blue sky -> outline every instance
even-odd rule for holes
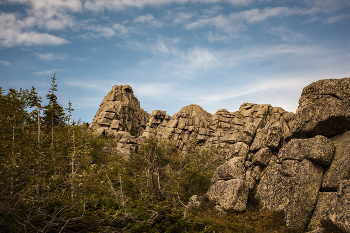
[[[211,113],[223,108],[233,112],[244,102],[273,105],[295,112],[302,89],[310,83],[320,79],[350,77],[350,0],[344,0],[130,0],[0,0],[0,86],[7,90],[11,88],[30,88],[34,85],[46,104],[45,96],[48,92],[52,75],[56,73],[58,88],[57,96],[60,103],[66,108],[71,100],[75,109],[73,117],[86,122],[91,122],[104,96],[109,92],[113,85],[131,85],[143,108],[150,113],[155,109],[166,110],[171,116],[187,104],[198,104]]]

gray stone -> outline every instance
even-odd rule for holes
[[[339,232],[344,232],[349,233],[350,231],[350,180],[342,180],[339,184],[339,186],[337,194],[338,198],[333,211],[332,211],[322,219],[322,225],[325,225],[333,230]]]
[[[277,164],[269,165],[263,175],[257,188],[256,197],[260,201],[264,208],[271,210],[283,210],[285,213],[287,226],[305,228],[309,221],[313,210],[316,204],[318,193],[322,182],[323,168],[319,165],[309,160],[305,159],[301,162],[295,160],[288,167],[283,168],[282,164]]]
[[[201,205],[203,201],[203,197],[197,195],[193,195],[189,200],[189,202],[187,206],[189,207],[187,208],[197,208],[201,206],[199,205]]]
[[[329,215],[329,213],[333,213],[336,207],[336,203],[338,198],[338,196],[336,192],[320,192],[318,197],[317,204],[311,219],[308,226],[308,230],[315,230],[322,227],[321,221],[324,217]]]
[[[302,139],[293,139],[286,144],[279,152],[279,157],[283,160],[293,159],[301,161],[306,158],[318,163],[323,166],[327,166],[330,165],[334,155],[334,145],[330,141],[330,140],[323,136],[318,135],[312,138]]]
[[[299,102],[299,106],[296,112],[292,127],[292,137],[312,137],[316,135],[322,135],[329,137],[340,134],[346,131],[350,130],[350,78],[346,78],[342,79],[326,79],[317,81],[309,85],[303,89]]]
[[[256,135],[252,144],[250,147],[251,152],[252,151],[256,151],[264,147],[268,147],[273,150],[273,149],[277,148],[280,142],[282,135],[282,128],[281,123],[277,122],[276,122],[271,125],[266,126],[262,129],[258,129]]]
[[[230,141],[235,142],[243,142],[249,145],[251,144],[255,135],[257,128],[257,126],[253,124],[249,123],[246,123],[243,128],[242,131],[236,132],[234,132],[231,136]]]
[[[322,184],[322,187],[326,190],[337,190],[339,182],[347,176],[349,175],[350,169],[350,130],[342,134],[333,137],[329,140],[335,145],[335,152],[334,157],[332,162],[325,172]]]
[[[272,155],[272,153],[270,149],[266,147],[261,149],[254,155],[254,156],[252,160],[253,164],[259,165],[262,166],[267,166],[267,165],[269,162]]]
[[[219,181],[212,185],[207,193],[209,199],[219,205],[225,211],[233,210],[234,211],[245,211],[248,197],[248,189],[244,181],[240,179],[233,179],[231,180],[223,181]]]
[[[246,158],[247,155],[249,151],[249,147],[246,143],[242,142],[237,142],[231,147],[229,151],[226,155],[226,160],[229,160],[234,157],[242,157]]]
[[[217,168],[215,173],[212,179],[212,183],[215,183],[220,180],[240,179],[242,180],[244,179],[246,170],[244,165],[245,159],[245,157],[234,157]]]

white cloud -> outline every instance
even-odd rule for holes
[[[345,9],[349,7],[350,7],[350,1],[348,0],[305,0],[306,3],[314,7],[320,8],[323,12],[328,13],[337,11]]]
[[[174,85],[173,84],[157,83],[146,83],[142,84],[138,83],[129,83],[129,85],[131,85],[134,91],[137,96],[149,96],[162,98],[164,95],[168,95],[169,94],[173,91],[174,87]]]
[[[206,35],[210,41],[221,40],[226,40],[234,38],[236,38],[243,32],[248,28],[242,23],[240,22],[235,22],[227,16],[221,15],[220,15],[213,17],[209,17],[203,18],[191,23],[186,25],[185,28],[188,30],[210,26],[214,27],[220,31],[224,32],[226,35],[213,34],[212,32],[208,32],[210,33]]]
[[[29,5],[30,7],[26,9],[28,16],[26,20],[29,20],[34,26],[34,24],[39,27],[51,30],[59,30],[63,29],[67,27],[75,27],[77,23],[74,17],[69,13],[76,12],[82,12],[83,6],[81,0],[57,0],[53,1],[49,0],[9,0],[8,3],[20,3]]]
[[[332,24],[346,19],[350,18],[350,14],[341,14],[339,15],[330,17],[325,20],[326,23],[328,24]]]
[[[189,66],[194,68],[201,69],[209,69],[214,67],[219,68],[220,64],[220,62],[217,57],[214,53],[206,49],[202,48],[193,48],[195,49],[189,51],[185,59],[189,61]]]
[[[36,55],[37,55],[39,59],[49,61],[57,59],[64,60],[66,58],[66,54],[56,55],[58,54],[48,53],[36,53]]]
[[[7,66],[10,66],[10,63],[7,61],[0,61],[0,64]]]
[[[84,2],[84,8],[91,11],[97,12],[105,10],[109,10],[122,11],[128,8],[143,8],[147,6],[155,6],[157,7],[163,5],[175,4],[198,3],[206,4],[223,3],[228,3],[232,5],[246,5],[251,4],[254,0],[146,0],[142,1],[128,0],[89,0]]]
[[[86,89],[89,89],[98,90],[104,93],[108,93],[115,84],[116,86],[115,80],[105,80],[103,81],[103,85],[101,84],[101,80],[94,78],[89,78],[84,78],[84,80],[81,80],[73,78],[65,80],[65,85]]]
[[[269,30],[272,34],[280,37],[284,41],[290,42],[301,41],[309,41],[309,39],[301,33],[296,32],[285,26],[277,26],[279,27],[274,27]]]
[[[226,15],[221,14],[216,16],[202,16],[195,21],[184,26],[188,30],[196,29],[211,26],[217,29],[219,31],[215,32],[211,31],[207,32],[207,37],[211,42],[219,40],[227,41],[227,40],[240,37],[248,28],[250,24],[254,24],[259,23],[273,17],[283,17],[297,14],[302,15],[313,14],[319,11],[319,10],[315,8],[309,9],[304,9],[284,7],[276,7],[274,8],[256,9],[247,10],[233,13]],[[302,34],[294,34],[294,38],[295,37],[299,36],[301,40]],[[291,31],[284,30],[284,33],[290,33]]]
[[[142,23],[149,22],[156,19],[154,17],[152,14],[145,14],[147,15],[138,16],[138,17],[134,19],[134,22],[138,23],[136,22]]]
[[[46,70],[42,71],[34,72],[34,74],[39,75],[51,75],[58,71],[58,69],[49,69],[51,70]]]
[[[114,24],[110,26],[96,25],[90,25],[83,28],[90,31],[79,36],[85,39],[89,39],[93,38],[104,37],[110,38],[114,36],[119,36],[127,34],[129,30],[130,29],[124,26],[125,25],[118,24]]]
[[[191,12],[177,12],[173,17],[173,21],[171,21],[175,24],[182,24],[186,22],[190,19],[195,16],[195,13]]]
[[[28,18],[23,21],[17,18],[17,14],[9,13],[0,13],[0,45],[6,47],[21,45],[27,46],[40,45],[57,45],[69,43],[66,39],[62,38],[46,33],[40,33],[33,31],[27,30],[28,27],[32,26],[32,21]]]
[[[162,21],[158,20],[151,14],[145,14],[147,15],[143,15],[139,16],[132,21],[135,23],[147,23],[155,27],[161,27],[165,24]]]

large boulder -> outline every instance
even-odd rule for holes
[[[312,137],[318,135],[322,135],[329,137],[340,134],[346,131],[350,130],[350,78],[346,78],[342,79],[330,79],[320,80],[309,85],[303,89],[301,96],[299,100],[299,104],[294,121],[292,125],[292,133],[291,137]]]
[[[331,143],[329,139],[320,135],[318,135],[312,138],[302,139],[293,139],[280,150],[280,156],[281,160],[292,159],[301,161],[306,158],[311,160],[323,166],[327,166],[331,164],[334,154],[334,147],[333,143]]]
[[[323,171],[323,167],[305,158],[303,161],[293,160],[286,160],[281,163],[282,164],[274,163],[268,166],[261,179],[256,192],[256,198],[260,201],[264,208],[271,210],[284,210],[286,221],[287,226],[298,227],[306,227],[312,214],[314,208],[316,204],[318,193],[322,181]]]
[[[233,179],[231,180],[223,181],[219,181],[212,185],[207,193],[209,200],[217,204],[222,209],[225,211],[245,211],[248,198],[248,189],[243,179]]]
[[[325,171],[323,180],[322,184],[322,188],[326,190],[334,191],[338,189],[338,185],[341,180],[349,176],[350,170],[350,130],[342,134],[333,137],[329,140],[335,145],[335,152],[333,160],[330,165]]]
[[[212,179],[213,184],[220,180],[224,180],[239,179],[244,180],[246,171],[244,163],[245,161],[245,157],[234,157],[222,165],[217,168],[215,173]]]
[[[270,125],[270,124],[266,125],[263,129],[258,129],[256,135],[252,144],[250,147],[251,152],[252,151],[256,151],[262,148],[267,147],[268,147],[273,150],[277,148],[279,144],[282,137],[282,124],[278,121]]]

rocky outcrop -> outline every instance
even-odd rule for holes
[[[232,144],[226,156],[227,162],[218,168],[212,179],[213,184],[207,194],[210,200],[217,204],[216,209],[222,211],[242,211],[250,191],[255,193],[255,197],[260,203],[262,209],[281,210],[285,213],[286,225],[294,227],[300,227],[313,232],[350,232],[350,156],[350,124],[349,119],[350,111],[349,106],[350,94],[349,77],[341,80],[322,80],[312,84],[305,88],[300,99],[300,104],[296,114],[290,114],[274,107],[274,112],[278,117],[271,117],[271,114],[264,115],[255,130],[251,132],[252,138],[243,137]],[[245,108],[248,104],[243,104],[240,110]],[[243,161],[246,169],[241,169]],[[250,125],[247,121],[242,126]],[[242,177],[244,177],[244,184],[241,183]],[[239,132],[243,135],[243,128]]]
[[[104,135],[113,135],[119,141],[115,150],[121,153],[124,157],[128,158],[131,151],[134,151],[137,146],[142,140],[136,136],[142,136],[150,117],[148,113],[141,108],[138,99],[134,96],[132,88],[128,85],[115,85],[112,89],[102,101],[93,121],[89,126],[89,128],[95,130],[97,134]]]
[[[350,78],[321,80],[311,84],[303,89],[296,114],[285,111],[281,108],[265,104],[243,103],[237,112],[230,112],[224,109],[219,110],[213,115],[207,112],[197,105],[192,104],[184,107],[176,114],[169,116],[165,111],[155,110],[150,115],[141,109],[140,105],[129,86],[115,86],[103,101],[90,127],[101,134],[114,135],[118,141],[117,151],[122,152],[127,157],[142,141],[151,136],[176,140],[178,149],[185,153],[188,149],[221,148],[226,151],[226,162],[218,167],[212,179],[212,184],[205,197],[195,196],[191,198],[189,206],[198,207],[206,197],[215,205],[215,209],[221,212],[230,211],[245,211],[249,194],[253,194],[260,202],[262,209],[277,210],[284,211],[287,225],[306,229],[313,232],[325,232],[330,229],[335,232],[350,232],[350,107]]]
[[[198,149],[214,147],[226,148],[227,150],[233,146],[237,147],[236,143],[240,143],[239,146],[245,145],[246,150],[253,141],[255,135],[260,128],[264,128],[264,130],[269,132],[268,138],[259,138],[263,141],[260,144],[256,141],[256,148],[260,149],[262,143],[268,144],[272,148],[277,148],[281,139],[284,135],[290,133],[290,128],[289,123],[293,118],[295,114],[284,111],[282,108],[273,107],[269,105],[262,105],[243,103],[238,112],[230,112],[224,109],[219,110],[213,115],[207,112],[197,105],[192,104],[184,107],[177,113],[171,117],[164,112],[156,110],[152,113],[151,117],[143,136],[147,137],[156,133],[157,137],[167,138],[177,141],[179,149],[184,151],[190,147],[194,147]]]
[[[141,136],[143,132],[150,117],[147,112],[140,108],[140,104],[137,98],[134,96],[132,88],[128,85],[122,85],[118,86],[116,84],[103,100],[95,116],[93,122],[88,126],[92,129],[98,130],[99,133],[108,135],[111,134],[117,135],[119,131],[120,132],[127,132],[134,136]]]

